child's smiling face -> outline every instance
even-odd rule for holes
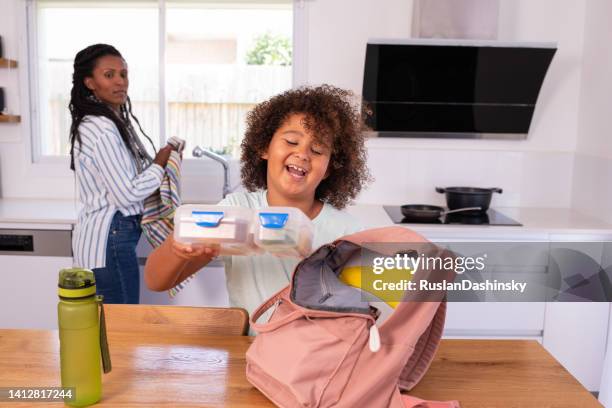
[[[267,161],[267,188],[291,200],[314,199],[315,190],[320,183],[327,175],[327,170],[331,155],[330,147],[317,142],[311,130],[307,129],[304,122],[305,116],[301,114],[291,114],[275,132],[266,151],[261,157]]]

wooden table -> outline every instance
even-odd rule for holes
[[[109,337],[114,371],[104,376],[102,406],[119,405],[123,407],[197,406],[204,407],[269,407],[273,406],[262,394],[248,383],[245,377],[245,352],[252,339],[238,336],[177,337],[157,338],[146,333],[137,335],[120,332],[110,332]],[[463,408],[478,407],[525,407],[534,408],[557,407],[601,407],[596,399],[535,341],[509,340],[443,340],[434,362],[422,381],[411,393],[422,398],[441,400],[454,399],[459,400]],[[59,345],[57,331],[11,330],[0,330],[0,387],[40,387],[59,386]],[[12,406],[42,407],[63,405],[47,403],[11,404]]]

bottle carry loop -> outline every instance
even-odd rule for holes
[[[106,326],[104,309],[103,304],[103,295],[97,295],[96,300],[100,307],[100,345],[103,370],[104,373],[108,373],[112,370],[112,366],[107,337],[106,330]]]

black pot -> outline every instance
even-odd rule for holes
[[[500,194],[504,191],[500,188],[487,188],[465,187],[448,187],[446,188],[436,187],[436,191],[439,193],[444,193],[446,198],[447,206],[450,210],[468,207],[481,207],[482,212],[486,211],[489,207],[493,192],[500,193]]]

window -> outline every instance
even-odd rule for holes
[[[291,0],[195,1],[72,1],[38,0],[30,10],[30,20],[35,31],[30,37],[36,60],[31,63],[33,105],[38,113],[34,118],[35,158],[67,155],[70,117],[67,107],[70,97],[72,66],[75,53],[88,45],[102,42],[112,44],[122,53],[128,64],[130,79],[129,93],[135,113],[146,133],[160,145],[168,136],[178,136],[187,140],[190,149],[198,145],[236,156],[244,132],[246,115],[255,104],[292,87],[293,31],[293,4]]]
[[[244,132],[246,115],[257,103],[291,87],[292,3],[253,4],[221,8],[217,5],[171,2],[167,2],[166,25],[167,30],[166,53],[168,120],[169,135],[176,135],[190,141],[192,145],[202,145],[224,153],[236,155]]]
[[[156,2],[128,3],[107,2],[65,3],[41,1],[36,3],[36,41],[35,46],[37,59],[32,66],[36,79],[33,95],[38,96],[31,102],[37,106],[38,116],[35,122],[36,147],[35,157],[65,155],[69,152],[68,144],[71,119],[68,109],[70,95],[74,57],[79,50],[96,43],[108,43],[114,45],[122,54],[128,63],[130,79],[129,93],[135,113],[148,135],[155,141],[160,141],[158,53],[158,11]],[[138,29],[134,30],[134,21],[138,21]]]

